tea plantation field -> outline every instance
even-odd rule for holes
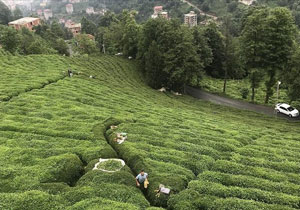
[[[95,57],[70,58],[53,55],[39,55],[22,57],[2,54],[0,61],[0,209],[102,209],[106,210],[125,209],[138,209],[157,210],[161,207],[170,209],[245,210],[265,209],[286,210],[300,208],[300,143],[299,124],[248,112],[215,105],[185,96],[174,96],[168,93],[161,93],[145,85],[134,61],[109,56]],[[119,172],[110,173],[93,169],[99,158],[120,158],[127,163]],[[134,176],[138,174],[141,168],[149,174],[150,187],[145,195],[135,186]],[[160,183],[171,189],[171,196],[155,194]],[[114,140],[118,132],[126,132],[129,136],[123,144],[117,144]],[[66,72],[69,67],[76,72],[73,78],[66,77]],[[116,125],[117,129],[111,129],[110,125]]]

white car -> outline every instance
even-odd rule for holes
[[[280,103],[275,106],[275,110],[279,113],[282,113],[289,116],[290,117],[298,117],[299,115],[299,111],[291,106],[287,104],[284,103]]]

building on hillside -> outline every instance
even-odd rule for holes
[[[69,0],[69,3],[73,3],[72,4],[76,3],[80,3],[80,0]]]
[[[154,19],[160,17],[167,19],[169,19],[168,14],[168,12],[164,11],[163,10],[163,6],[158,6],[154,7],[154,12],[152,16],[150,16]]]
[[[197,14],[193,11],[192,11],[189,13],[184,15],[184,24],[188,25],[190,27],[197,26]]]
[[[38,11],[37,9],[37,14],[39,17],[43,16],[43,12],[40,8]]]
[[[169,19],[168,14],[168,12],[164,11],[159,13],[158,12],[158,17],[163,17],[161,18]]]
[[[43,2],[41,4],[40,2],[40,7],[44,7],[43,8],[47,6],[47,3]]]
[[[154,9],[154,14],[159,14],[157,13],[163,12],[163,6],[155,6]]]
[[[69,29],[73,34],[74,36],[78,34],[80,34],[81,30],[81,23],[67,23],[69,24],[65,24],[65,27]]]
[[[67,4],[66,6],[66,10],[68,14],[72,14],[74,10],[73,9],[73,5],[71,4]]]
[[[60,20],[59,18],[59,24],[65,24],[66,20],[65,22],[65,19],[61,18]]]
[[[91,14],[95,14],[94,7],[89,7],[87,8],[86,9],[86,13],[90,15]]]
[[[40,19],[38,18],[29,17],[25,17],[11,22],[9,22],[9,26],[13,26],[14,28],[18,30],[24,27],[28,28],[31,31],[34,26],[40,25]]]
[[[52,10],[48,9],[45,9],[44,12],[44,16],[46,20],[48,20],[53,17],[53,15]]]
[[[239,2],[249,6],[253,4],[254,0],[239,0]]]

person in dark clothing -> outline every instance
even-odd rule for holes
[[[69,68],[68,72],[68,76],[71,77],[73,76],[73,73]]]

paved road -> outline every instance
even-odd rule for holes
[[[215,20],[219,19],[215,16],[204,12],[198,7],[192,3],[187,0],[180,0],[185,3],[186,3],[190,6],[199,11],[200,14],[204,16],[207,16]]]
[[[225,97],[212,94],[202,90],[187,86],[186,88],[186,92],[187,94],[200,99],[204,100],[209,101],[216,104],[227,106],[239,109],[247,110],[252,111],[271,116],[276,116],[276,115],[273,108],[267,106],[254,104],[238,100]],[[294,118],[290,118],[287,116],[279,113],[277,116],[288,119],[294,121],[300,121],[300,117]]]

